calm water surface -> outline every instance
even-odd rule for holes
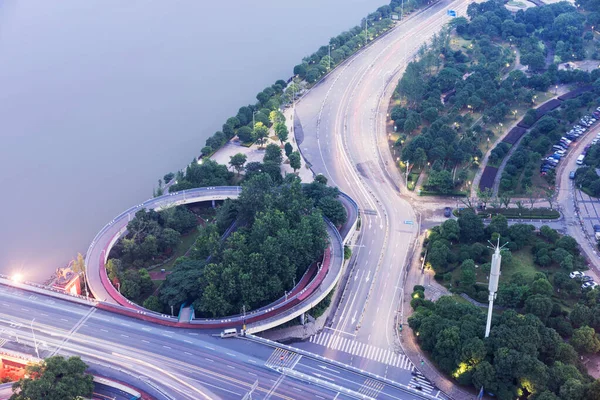
[[[255,100],[256,93],[276,80],[289,77],[293,66],[333,36],[355,25],[363,16],[384,4],[386,0],[231,0],[227,1],[189,0],[170,1],[102,0],[4,0],[0,7],[0,273],[22,272],[29,280],[42,281],[79,251],[84,252],[97,231],[121,211],[150,197],[159,177],[180,168],[198,154],[208,136],[219,129],[226,118],[236,114],[239,107]]]

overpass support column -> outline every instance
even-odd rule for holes
[[[215,208],[216,207],[215,200],[212,200],[212,208]]]
[[[305,325],[305,313],[303,313],[300,315],[300,319],[301,325]]]

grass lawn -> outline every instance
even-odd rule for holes
[[[536,269],[530,247],[528,246],[514,253],[513,254],[513,261],[511,266],[501,266],[501,273],[500,282],[504,283],[509,282],[512,277],[515,273],[520,273],[524,275],[527,280],[532,280],[536,272],[541,272]]]
[[[465,39],[458,35],[453,34],[450,42],[450,46],[453,51],[465,49],[473,42],[470,40]]]
[[[194,229],[193,231],[181,237],[180,242],[174,252],[171,260],[165,264],[160,267],[160,269],[164,269],[167,271],[171,271],[175,262],[179,257],[184,256],[187,251],[192,247],[200,233],[199,229]]]

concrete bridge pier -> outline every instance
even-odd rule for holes
[[[215,200],[212,200],[212,208],[215,208],[216,206]]]
[[[306,321],[305,314],[307,313],[302,313],[300,316],[300,321],[301,325],[305,325]]]

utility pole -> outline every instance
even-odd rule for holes
[[[406,184],[408,190],[408,180],[409,166],[409,162],[407,159],[406,164]]]
[[[252,114],[253,122],[253,127],[252,127],[254,130],[255,126],[255,114],[259,111],[253,111],[253,116]]]
[[[367,45],[368,41],[367,30],[367,26],[368,20],[369,19],[365,18],[365,46]]]
[[[489,302],[487,320],[485,332],[485,338],[489,337],[489,335],[491,328],[491,324],[493,308],[493,303],[495,299],[498,288],[499,279],[500,273],[501,257],[500,250],[506,245],[500,246],[499,243],[499,237],[498,239],[497,245],[493,245],[490,241],[490,243],[495,251],[492,257],[491,269],[490,273],[489,284]]]
[[[331,68],[331,65],[330,67],[331,61],[331,44],[329,44],[328,47],[328,72]]]

